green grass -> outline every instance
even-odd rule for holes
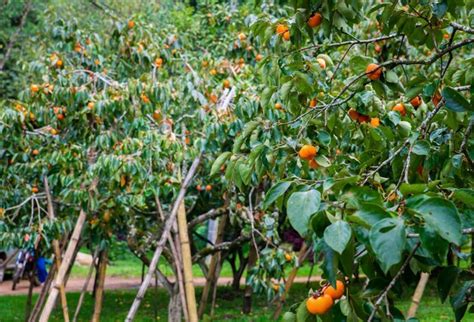
[[[268,305],[264,296],[254,296],[253,307],[253,313],[247,316],[241,314],[242,298],[242,292],[236,292],[227,287],[219,287],[217,297],[217,305],[213,321],[269,321],[274,308]],[[422,300],[417,316],[420,321],[433,322],[453,321],[454,317],[451,309],[447,303],[443,304],[436,297],[434,284],[430,283]],[[135,289],[124,291],[111,291],[105,293],[102,321],[123,321],[136,293]],[[160,288],[155,296],[154,290],[149,290],[138,312],[136,321],[167,321],[167,306],[168,300],[167,293]],[[8,296],[0,298],[0,318],[1,322],[22,321],[24,317],[24,311],[26,296]],[[307,293],[307,289],[304,284],[295,284],[287,303],[288,306],[301,301]],[[86,298],[78,321],[89,321],[92,313],[94,303],[89,293]],[[410,304],[410,297],[413,292],[413,289],[407,289],[399,302],[398,308],[406,312]],[[68,296],[69,310],[73,312],[79,296],[79,293],[70,293]],[[63,321],[59,305],[54,312],[51,321]],[[202,289],[198,287],[197,292],[198,300]],[[469,316],[464,319],[469,321]]]

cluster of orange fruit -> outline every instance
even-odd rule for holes
[[[208,184],[209,185],[207,185],[204,187],[200,186],[202,185],[197,185],[196,188],[200,193],[200,191],[204,191],[204,190],[209,192],[210,191],[212,190],[212,186]]]
[[[323,18],[321,14],[319,12],[315,12],[317,13],[314,13],[309,17],[307,21],[307,25],[311,28],[315,28],[321,24]],[[282,37],[285,41],[289,41],[291,36],[287,25],[283,24],[278,24],[276,28],[276,33]]]
[[[336,282],[336,288],[328,284],[324,286],[319,290],[315,292],[307,299],[306,303],[306,307],[309,313],[315,315],[322,315],[328,312],[333,306],[335,301],[339,299],[344,295],[345,287],[344,283],[338,279]]]
[[[317,148],[311,145],[303,145],[299,151],[299,157],[304,160],[308,161],[309,168],[316,169],[320,166],[314,158],[316,157],[317,153]]]

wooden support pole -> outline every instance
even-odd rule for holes
[[[412,302],[408,311],[407,315],[407,319],[413,318],[416,317],[416,313],[420,303],[426,286],[429,280],[430,273],[422,272],[418,283],[413,296],[412,298]]]
[[[91,322],[100,322],[100,316],[102,308],[104,292],[105,281],[108,256],[107,248],[101,251],[100,256],[99,266],[98,273],[99,278],[98,279],[98,283],[95,295],[95,299],[93,316]]]
[[[172,210],[165,222],[164,228],[161,237],[158,242],[147,273],[144,279],[125,320],[127,322],[133,321],[134,318],[143,298],[150,283],[161,255],[164,247],[168,239],[169,234],[173,224],[175,221],[181,203],[184,199],[185,194],[193,176],[196,171],[201,159],[201,154],[194,161],[182,185]]]
[[[46,175],[45,174],[43,181],[47,199],[48,216],[50,220],[55,220],[55,214],[53,205],[51,191],[50,193],[49,183]],[[59,290],[60,294],[61,305],[63,313],[63,318],[65,322],[69,322],[69,315],[68,311],[67,300],[65,290],[64,283],[62,283]],[[61,253],[59,243],[57,239],[53,239],[52,243],[54,254],[55,262],[57,267],[61,267]]]
[[[185,207],[183,198],[180,204],[178,211],[177,218],[178,226],[178,230],[180,241],[182,255],[182,259],[184,280],[184,284],[186,296],[187,308],[189,320],[191,322],[197,322],[198,320],[196,300],[195,295],[195,291],[193,282],[192,265],[192,258],[190,246],[189,241],[188,230]]]
[[[69,267],[72,263],[72,257],[74,257],[75,251],[80,238],[81,233],[86,219],[86,213],[81,209],[80,213],[78,218],[72,235],[67,248],[62,262],[58,270],[58,274],[41,315],[39,321],[42,322],[47,322],[51,314],[60,290],[62,284],[64,286],[64,280]]]

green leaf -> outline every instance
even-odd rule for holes
[[[445,87],[442,92],[442,95],[446,102],[445,107],[446,105],[446,108],[454,112],[459,112],[474,111],[474,107],[470,105],[468,101],[457,91],[454,89],[450,87]]]
[[[375,204],[365,203],[360,205],[358,210],[351,216],[351,220],[354,217],[360,218],[369,228],[381,220],[386,218],[390,218],[389,213],[385,209]]]
[[[391,70],[389,70],[385,72],[385,78],[387,82],[392,83],[398,83],[399,81],[399,79],[396,73]]]
[[[334,286],[336,285],[337,274],[338,268],[338,261],[339,255],[328,245],[322,239],[321,244],[322,245],[321,252],[323,255],[324,259],[321,267],[327,280]]]
[[[405,228],[402,220],[398,218],[387,218],[380,221],[373,226],[370,231],[369,236],[370,243],[381,265],[382,270],[386,273],[393,265],[398,264],[401,260],[406,241],[406,237]]]
[[[317,155],[315,158],[315,160],[320,166],[325,167],[329,167],[331,165],[329,159],[326,157],[322,155]]]
[[[298,192],[293,193],[288,200],[287,205],[287,210],[289,221],[292,226],[299,234],[303,236],[307,233],[309,220],[312,215],[317,212],[320,206],[321,200],[321,196],[319,191],[313,189],[308,191]]]
[[[274,202],[281,196],[286,192],[291,185],[291,182],[285,181],[278,183],[271,188],[265,195],[265,199],[263,205],[264,209],[265,209]]]
[[[474,208],[474,190],[465,188],[467,189],[458,189],[454,191],[453,198],[455,200],[463,203],[468,206],[472,208]]]
[[[211,176],[219,172],[222,166],[227,160],[231,155],[231,152],[224,152],[215,160],[211,168],[211,172],[210,174]]]
[[[447,255],[449,244],[446,240],[440,238],[436,231],[430,226],[425,226],[420,229],[420,239],[423,249],[427,250],[429,254],[433,257],[433,259],[439,262],[439,263],[443,263]]]
[[[346,221],[339,220],[327,227],[324,232],[324,239],[328,246],[329,246],[334,250],[340,254],[342,254],[351,238],[352,234],[351,227]]]
[[[451,289],[455,283],[457,279],[459,272],[459,268],[458,268],[454,266],[448,266],[441,271],[438,276],[437,284],[438,294],[442,303],[444,303],[447,298],[449,294]]]
[[[462,235],[461,228],[461,223],[457,208],[455,206],[452,202],[438,197],[433,197],[422,201],[414,210],[422,215],[427,225],[431,226],[442,238],[457,245],[461,244]]]
[[[423,156],[429,155],[430,150],[430,146],[429,142],[425,140],[420,140],[422,141],[417,141],[414,145],[412,149],[412,152],[417,155]]]

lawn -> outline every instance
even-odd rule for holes
[[[236,292],[227,287],[219,287],[218,292],[218,299],[214,317],[211,321],[270,321],[273,310],[268,304],[264,296],[254,296],[254,312],[246,317],[241,314],[242,292]],[[429,321],[438,322],[455,320],[448,304],[441,304],[435,293],[435,285],[430,283],[422,300],[418,315],[419,321]],[[132,290],[106,292],[102,317],[102,321],[123,321],[136,293]],[[153,290],[149,290],[138,313],[136,321],[167,320],[167,293],[160,288],[157,293]],[[0,298],[0,318],[1,322],[14,321],[22,321],[24,317],[24,309],[26,296],[10,296]],[[302,300],[307,292],[305,284],[296,284],[288,301],[288,306]],[[92,296],[87,295],[78,321],[88,321],[92,315],[93,305]],[[399,307],[405,313],[410,304],[410,296],[414,290],[408,289],[401,299]],[[80,293],[69,293],[68,300],[70,311],[73,311]],[[59,305],[50,321],[62,321]],[[202,288],[198,287],[197,292],[198,299]],[[469,321],[469,316],[465,316],[465,321]]]

